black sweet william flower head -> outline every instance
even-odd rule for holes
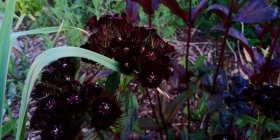
[[[73,78],[73,79],[64,80],[60,69],[55,68],[53,72],[58,74],[57,79],[55,80],[60,80],[58,78],[62,78],[62,81],[51,81],[49,79],[43,78],[33,91],[34,93],[33,97],[37,100],[36,104],[36,108],[30,121],[30,128],[34,130],[39,130],[41,138],[47,140],[51,139],[56,140],[65,139],[69,139],[69,140],[77,138],[85,124],[91,124],[89,126],[93,127],[97,130],[105,130],[111,126],[117,126],[117,120],[121,117],[122,113],[121,106],[117,99],[106,94],[102,87],[94,83],[88,82],[81,83]],[[55,62],[50,65],[53,66],[60,66],[61,62]]]
[[[68,81],[73,80],[78,69],[78,61],[74,58],[61,58],[47,66],[44,70],[42,74],[42,75],[41,81],[43,81],[47,83],[51,83],[56,84],[64,83],[64,81]]]
[[[118,119],[120,119],[123,113],[121,109],[121,105],[114,96],[111,96],[104,94],[97,98],[96,98],[94,102],[92,102],[90,109],[91,120],[91,124],[97,131],[101,130],[105,130],[109,128],[111,126],[116,126],[117,124]]]
[[[95,83],[84,83],[82,87],[81,86],[81,91],[83,98],[86,102],[90,103],[96,98],[100,96],[104,93],[104,89],[102,87]]]
[[[112,58],[119,62],[123,72],[129,74],[134,73],[139,80],[142,86],[152,88],[157,88],[164,78],[167,81],[172,73],[172,68],[170,62],[170,56],[175,50],[173,46],[163,41],[160,36],[158,36],[155,29],[134,26],[128,22],[127,22],[125,14],[117,14],[115,15],[108,15],[101,17],[98,21],[94,18],[90,19],[87,26],[90,30],[91,34],[87,42],[83,45],[81,47],[104,55]],[[155,68],[152,68],[155,63]]]
[[[81,129],[79,125],[75,124],[75,122],[70,121],[72,120],[67,120],[67,118],[64,119],[66,120],[62,120],[49,122],[48,127],[41,132],[41,139],[44,140],[65,140],[63,139],[71,140],[75,140],[78,136]]]

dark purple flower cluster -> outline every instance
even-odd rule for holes
[[[148,28],[142,27],[137,27],[127,22],[125,13],[121,15],[109,15],[102,17],[97,21],[95,17],[89,20],[88,25],[88,29],[90,30],[91,34],[86,43],[80,47],[105,55],[112,58],[119,62],[124,73],[130,74],[132,73],[136,73],[139,80],[143,87],[155,88],[159,86],[163,79],[168,80],[173,71],[170,62],[170,55],[175,51],[174,47],[165,42],[157,35],[156,30]]]
[[[262,85],[258,86],[254,85],[250,85],[245,79],[238,77],[234,77],[231,92],[224,92],[223,97],[224,95],[224,101],[226,105],[230,107],[230,109],[240,112],[245,113],[249,113],[251,108],[250,103],[254,103],[265,116],[273,118],[279,121],[280,117],[280,104],[279,106],[280,98],[280,87],[275,85]]]
[[[230,88],[230,92],[227,91],[223,92],[224,100],[225,104],[228,106],[231,111],[238,113],[249,113],[250,111],[250,106],[249,102],[253,100],[255,94],[254,93],[254,87],[251,85],[250,85],[248,81],[244,79],[240,76],[236,76],[232,78],[232,83]]]
[[[121,105],[114,96],[109,96],[103,89],[103,88],[94,83],[81,83],[75,80],[75,73],[77,69],[76,64],[72,63],[71,58],[64,58],[56,61],[49,65],[42,74],[42,78],[41,83],[37,84],[33,93],[33,98],[37,99],[36,108],[31,119],[30,127],[34,130],[38,130],[41,131],[41,138],[48,140],[52,139],[57,140],[66,139],[70,140],[79,137],[80,131],[86,123],[88,127],[93,127],[96,131],[101,130],[105,130],[111,126],[114,126],[122,114]]]
[[[255,104],[258,105],[259,109],[262,111],[265,116],[273,118],[277,120],[280,120],[280,87],[275,85],[263,85],[256,89],[257,90],[257,94],[255,100]]]

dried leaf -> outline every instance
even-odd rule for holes
[[[231,27],[229,30],[229,35],[234,38],[240,41],[241,44],[248,53],[249,57],[250,55],[251,60],[255,62],[256,61],[258,61],[255,58],[254,54],[255,54],[253,50],[249,45],[247,40],[243,34],[238,31],[234,28]],[[213,27],[213,29],[218,30],[220,30],[225,31],[225,30],[224,26],[220,25],[217,25]]]

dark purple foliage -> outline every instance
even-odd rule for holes
[[[212,4],[214,5],[210,5],[207,10],[209,11],[207,12],[212,12],[216,14],[216,15],[220,17],[221,20],[225,23],[231,22],[227,20],[229,19],[227,18],[229,14],[229,10],[227,6],[220,4]]]
[[[272,60],[268,63],[268,66],[267,66],[270,72],[273,73],[280,73],[280,58],[276,58]]]
[[[155,10],[156,10],[158,9],[160,4],[159,1],[160,0],[131,0],[137,2],[142,6],[145,13],[149,15],[153,15]]]
[[[229,33],[228,34],[232,37],[240,41],[241,45],[245,48],[248,53],[253,61],[256,62],[254,61],[258,62],[258,60],[256,60],[254,55],[255,55],[254,51],[253,50],[250,45],[249,45],[247,40],[244,35],[235,29],[231,27],[229,30]],[[225,29],[225,27],[221,25],[217,25],[212,28],[216,30],[220,30],[224,31]]]
[[[277,18],[278,18],[278,14],[277,7],[273,6],[267,4],[266,0],[250,0],[244,4],[238,11],[236,15],[233,17],[233,21],[237,22],[252,23],[259,23],[271,20]]]
[[[140,19],[139,13],[138,9],[139,11],[139,4],[138,6],[137,2],[135,2],[132,0],[126,0],[126,10],[127,20],[131,23],[138,24]]]
[[[230,92],[226,91],[223,93],[224,99],[225,104],[229,107],[230,110],[236,113],[249,113],[250,111],[250,107],[249,102],[253,101],[256,94],[254,91],[254,87],[251,85],[249,85],[248,81],[239,76],[237,76],[232,78],[232,83],[230,87]]]
[[[194,22],[196,19],[200,14],[206,7],[209,1],[210,0],[200,0],[199,4],[197,5],[198,6],[192,9],[192,16],[191,21],[193,25],[194,23]]]

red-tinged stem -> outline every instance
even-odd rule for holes
[[[225,46],[228,35],[228,34],[230,27],[226,27],[223,40],[221,47],[222,48],[220,53],[219,55],[218,66],[217,66],[213,81],[213,87],[212,85],[211,95],[213,95],[215,91],[216,87],[217,78],[219,74],[220,68],[223,67],[224,57]]]
[[[189,54],[190,42],[192,27],[190,26],[188,26],[188,32],[186,51],[186,71],[185,76],[186,80],[188,80],[188,62]],[[187,99],[187,113],[188,111],[187,120],[187,128],[189,134],[191,129],[190,125],[191,119],[190,103],[190,99]],[[188,81],[186,81],[186,87],[187,89],[189,85]],[[188,140],[191,140],[190,135],[188,135]]]
[[[190,42],[191,36],[192,28],[189,24],[188,26],[188,35],[187,33],[188,37],[187,35],[186,49],[186,70],[188,70],[188,62],[189,54]],[[187,77],[187,72],[186,75]]]
[[[148,14],[148,24],[149,28],[152,28],[152,15],[150,14]]]
[[[231,17],[234,5],[234,0],[231,0],[230,7],[230,9],[229,14],[227,18],[228,18],[226,23],[224,23],[225,30],[224,32],[224,36],[221,46],[221,51],[219,55],[218,66],[217,66],[213,80],[213,84],[211,92],[211,95],[213,95],[215,91],[216,87],[217,78],[219,74],[220,68],[223,67],[224,63],[224,56],[226,41],[228,37],[230,28],[232,24],[231,21]],[[210,120],[210,114],[207,114],[206,120],[205,123],[206,123],[205,126],[205,136],[208,140],[209,135],[208,137],[208,128],[209,124],[208,124]]]
[[[188,25],[187,23],[188,29],[188,33],[186,45],[186,71],[185,75],[186,81],[188,78],[188,63],[189,55],[190,43],[192,28],[191,22],[192,23],[191,19],[192,15],[192,0],[189,0],[189,10]],[[190,101],[190,99],[188,99],[187,102],[187,109],[188,113],[187,118],[187,128],[189,134],[191,129],[190,123],[191,121]],[[187,80],[186,83],[186,88],[188,88],[189,84],[188,86],[188,82]],[[188,135],[188,140],[191,140],[190,135]]]
[[[225,29],[224,33],[224,37],[221,45],[221,51],[219,55],[218,66],[217,66],[213,81],[213,87],[212,85],[211,95],[213,95],[215,91],[216,87],[217,77],[218,77],[220,68],[223,67],[225,47],[227,38],[228,38],[230,28],[232,24],[231,23],[231,17],[234,5],[234,0],[231,0],[230,7],[230,9],[227,22],[224,25]]]
[[[186,46],[186,69],[187,70],[188,70],[188,63],[189,53],[190,43],[192,28],[191,21],[192,23],[191,19],[192,13],[192,0],[189,0],[189,13],[188,22],[187,24],[188,30]],[[186,73],[186,77],[187,75],[187,71],[186,70]],[[188,85],[187,86],[188,88]]]
[[[210,119],[210,115],[211,117],[210,113],[207,113],[205,119],[204,123],[205,121],[204,125],[205,124],[204,130],[205,134],[205,140],[208,140],[209,138],[208,134],[208,130]]]
[[[280,27],[279,25],[277,35],[275,37],[274,36],[272,40],[271,47],[269,49],[269,53],[267,59],[266,58],[267,62],[271,60],[272,58],[273,53],[277,45],[276,44],[280,34],[279,31],[280,33]]]
[[[272,39],[268,52],[269,52],[267,58],[266,56],[266,60],[264,72],[267,76],[268,73],[268,66],[270,61],[271,61],[274,51],[277,46],[277,41],[279,37],[280,33],[279,34],[280,30],[280,26],[279,25],[277,33]],[[257,84],[261,84],[265,81],[263,80],[266,80],[264,76],[263,76],[257,80]]]

